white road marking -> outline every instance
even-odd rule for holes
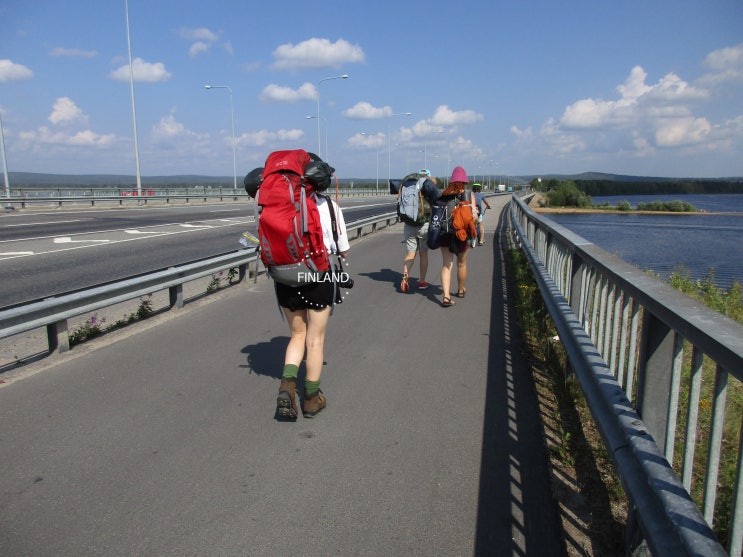
[[[95,242],[106,243],[111,241],[107,239],[94,240],[96,239],[74,240],[70,237],[59,237],[54,239],[54,244],[65,243],[86,243]]]

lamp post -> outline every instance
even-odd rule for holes
[[[130,81],[130,91],[132,107],[134,142],[135,158],[136,174],[137,194],[141,197],[142,193],[140,167],[137,132],[137,125],[135,99],[134,86],[132,56],[131,51],[130,28],[129,21],[128,0],[125,1],[126,15],[127,39]]]
[[[407,116],[412,115],[412,112],[406,112],[402,113],[393,113],[388,116],[388,176],[388,182],[391,178],[391,143],[390,139],[391,135],[390,130],[390,126],[391,118],[395,116]]]
[[[208,84],[204,86],[206,90],[215,89],[225,89],[229,92],[231,112],[232,136],[232,143],[233,165],[233,188],[237,191],[236,172],[236,147],[235,138],[234,117],[233,96],[231,88],[228,86],[222,85],[214,86]]]
[[[5,149],[4,134],[2,120],[2,113],[0,110],[0,151],[2,155],[4,181],[6,197],[9,201],[10,197],[9,178],[7,167],[6,151]],[[9,203],[5,208],[9,208],[13,207]]]
[[[427,160],[427,136],[428,135],[424,136],[424,168],[428,169]],[[442,130],[439,130],[435,131],[430,133],[444,133],[444,131]]]
[[[327,163],[328,151],[328,129],[327,120],[326,122],[326,130],[325,139],[326,146],[325,159],[324,159]],[[318,121],[322,120],[320,119],[316,116],[306,116],[306,119],[318,119]],[[318,151],[318,157],[320,156],[319,152],[319,148]]]
[[[337,76],[331,77],[321,79],[318,83],[317,94],[317,123],[318,145],[318,151],[317,155],[321,158],[321,149],[320,126],[320,91],[319,87],[322,82],[330,80],[339,79],[347,79],[348,75],[346,74]],[[327,124],[326,126],[326,134],[327,132]],[[327,148],[327,141],[326,146]],[[327,158],[327,152],[326,155]]]
[[[378,135],[375,135],[374,138],[376,146],[376,183],[375,190],[378,195],[379,191],[379,139]],[[366,132],[361,132],[361,135],[370,136],[370,134]]]

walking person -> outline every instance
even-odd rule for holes
[[[484,240],[485,234],[483,222],[483,216],[486,209],[492,209],[482,192],[482,188],[481,184],[475,183],[472,187],[472,193],[474,197],[474,201],[476,210],[476,214],[478,238],[477,238],[479,247],[480,246],[484,245]]]
[[[404,241],[406,252],[403,264],[402,278],[399,290],[404,293],[409,292],[410,288],[409,275],[414,265],[416,253],[419,253],[419,262],[420,272],[417,287],[422,290],[429,287],[426,278],[428,267],[428,248],[426,242],[431,214],[431,200],[435,201],[439,194],[436,184],[436,179],[431,177],[430,170],[422,169],[416,174],[410,174],[403,179],[400,188],[407,187],[416,188],[416,193],[420,192],[422,200],[422,206],[419,212],[422,216],[423,224],[418,224],[413,220],[409,220],[402,215],[404,223]]]
[[[451,307],[456,304],[451,298],[451,277],[455,255],[457,266],[456,276],[458,289],[456,296],[463,299],[466,295],[467,267],[467,258],[470,245],[467,238],[461,239],[453,234],[447,234],[440,237],[440,247],[443,261],[440,279],[443,296],[442,301],[442,307]],[[473,196],[468,200],[465,192],[466,186],[469,182],[465,169],[458,165],[453,170],[449,185],[444,190],[439,199],[439,203],[455,200],[459,202],[469,202],[472,216],[474,215]],[[468,234],[473,237],[475,232],[473,219],[470,219]]]

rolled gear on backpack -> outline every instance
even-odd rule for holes
[[[307,164],[304,171],[304,178],[312,185],[314,190],[318,192],[322,192],[328,189],[332,182],[332,177],[335,169],[325,162],[318,160]]]
[[[245,177],[243,182],[245,190],[251,198],[255,198],[258,190],[262,182],[262,175],[264,168],[262,167],[258,167],[249,172]]]

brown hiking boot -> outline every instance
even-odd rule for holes
[[[326,398],[323,396],[322,391],[318,391],[315,395],[309,397],[305,394],[303,405],[303,416],[306,418],[312,418],[319,412],[326,407]]]
[[[277,399],[277,412],[279,419],[296,420],[298,416],[298,406],[296,400],[296,379],[293,378],[287,379],[282,378],[279,389],[279,393]]]

